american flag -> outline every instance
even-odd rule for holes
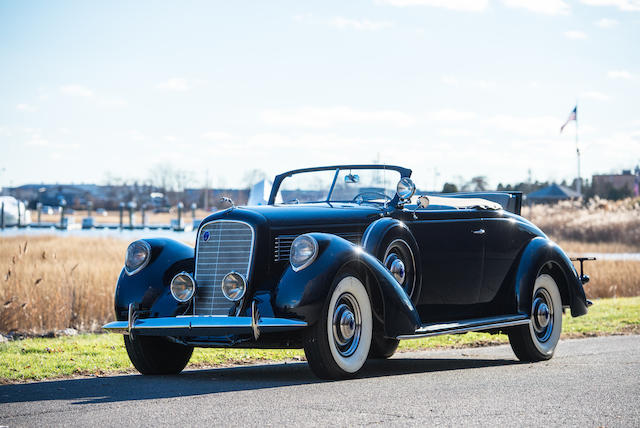
[[[577,121],[577,105],[576,105],[569,116],[565,123],[561,126],[560,131],[561,132],[562,132],[566,125],[572,120]]]

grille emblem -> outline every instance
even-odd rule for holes
[[[210,233],[209,231],[205,231],[203,235],[203,241],[206,242],[208,241],[210,237]]]

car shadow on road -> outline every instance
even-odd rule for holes
[[[179,375],[159,376],[125,375],[69,379],[0,386],[0,403],[15,403],[54,400],[70,401],[76,405],[167,398],[195,396],[225,392],[255,390],[326,382],[315,377],[305,362],[298,363],[267,364],[225,368],[188,370]],[[422,373],[494,367],[518,364],[517,360],[505,359],[437,358],[395,358],[388,360],[378,360],[368,361],[357,378],[362,379]]]

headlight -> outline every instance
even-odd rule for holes
[[[186,272],[181,272],[173,277],[170,288],[173,296],[177,301],[181,302],[185,302],[191,299],[195,291],[195,282],[191,276]]]
[[[290,262],[293,269],[296,272],[303,269],[312,263],[316,258],[318,251],[318,244],[315,238],[309,235],[300,235],[293,241],[290,252]]]
[[[125,261],[125,271],[128,275],[132,275],[143,269],[148,264],[151,254],[151,246],[145,241],[139,240],[132,243],[128,246]]]
[[[223,294],[228,300],[233,301],[237,301],[241,299],[244,295],[246,291],[246,281],[243,275],[236,272],[230,272],[223,278],[221,286]]]

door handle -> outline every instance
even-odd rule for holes
[[[473,233],[474,234],[480,235],[485,234],[485,230],[483,229],[477,229],[479,230],[474,230]]]

